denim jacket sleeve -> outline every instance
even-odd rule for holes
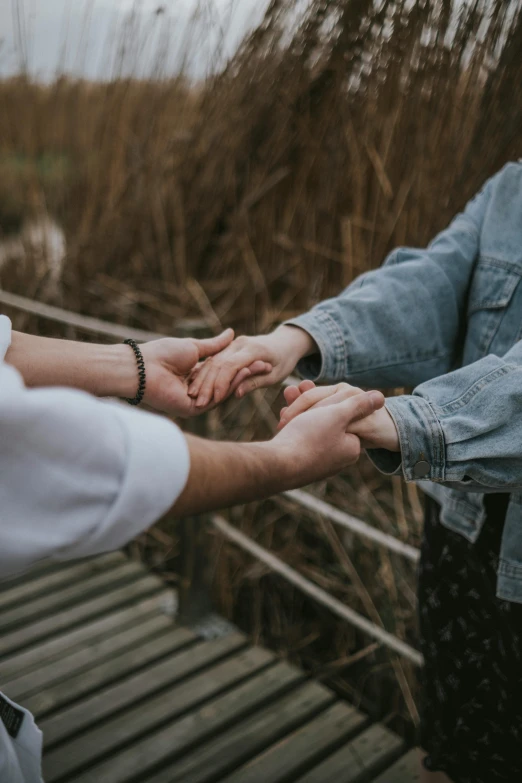
[[[324,301],[305,314],[286,322],[310,333],[319,347],[320,353],[305,359],[297,366],[304,377],[322,381],[336,381],[348,379],[355,384],[365,386],[392,387],[414,386],[452,369],[469,286],[478,253],[481,227],[486,213],[494,180],[490,180],[481,191],[452,222],[426,249],[400,248],[392,253],[380,269],[362,275],[338,297]]]
[[[387,408],[396,424],[400,439],[401,456],[381,450],[373,450],[368,453],[379,469],[389,473],[401,472],[408,481],[421,479],[444,484],[452,488],[480,492],[522,490],[522,341],[518,341],[503,358],[491,355],[464,367],[420,385],[412,394],[387,399]],[[419,476],[419,462],[423,475]]]

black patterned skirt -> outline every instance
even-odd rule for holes
[[[476,543],[472,545],[461,536],[445,528],[439,521],[440,508],[434,500],[427,499],[425,527],[419,577],[419,604],[421,648],[425,658],[425,667],[422,675],[421,744],[428,754],[425,765],[428,769],[444,771],[456,783],[522,782],[522,605],[503,601],[496,597],[496,578],[502,533],[509,499],[509,495],[491,495],[486,498],[487,519]]]

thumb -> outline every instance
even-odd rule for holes
[[[338,412],[347,427],[351,424],[367,417],[384,406],[385,400],[383,393],[374,391],[363,392],[352,397],[340,403],[336,406],[331,406],[338,409]]]
[[[216,337],[204,339],[194,339],[193,342],[198,350],[199,356],[200,359],[215,355],[226,348],[231,343],[234,338],[234,333],[233,329],[229,328]]]

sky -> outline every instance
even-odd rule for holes
[[[200,78],[233,53],[245,33],[259,23],[269,0],[0,0],[0,77],[15,73],[25,68],[36,78],[48,81],[63,73],[94,79],[108,79],[117,72],[145,77],[153,71],[168,75],[178,72],[181,64],[190,77]]]

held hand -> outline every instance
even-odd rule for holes
[[[285,427],[275,437],[271,443],[281,467],[281,476],[286,486],[301,486],[334,475],[358,460],[361,450],[360,439],[352,432],[358,425],[372,417],[384,404],[384,396],[379,392],[360,392],[344,399],[337,404],[322,406],[317,405],[297,416],[292,416]]]
[[[144,403],[158,410],[174,416],[187,417],[198,415],[209,409],[210,405],[196,408],[196,402],[188,393],[190,376],[199,361],[219,353],[228,347],[234,338],[233,329],[228,329],[218,336],[207,339],[177,338],[164,338],[140,345],[145,364],[146,372],[146,388]],[[253,373],[267,372],[265,362],[254,362],[252,366],[244,368],[239,381],[243,380]],[[127,396],[132,397],[135,391],[131,391]]]
[[[296,327],[282,326],[269,335],[253,337],[242,336],[238,338],[222,352],[204,362],[189,386],[189,395],[194,398],[197,409],[204,408],[212,402],[218,403],[235,391],[237,396],[241,397],[257,388],[266,387],[281,381],[289,375],[302,357],[314,351],[315,343],[308,333]],[[253,364],[261,361],[262,370],[254,371]],[[249,369],[249,378],[241,374],[245,369]]]
[[[361,390],[346,383],[325,387],[316,387],[311,381],[304,381],[297,387],[288,387],[285,391],[285,397],[288,407],[281,409],[279,429],[286,427],[295,417],[311,409],[320,408],[337,404],[350,399],[360,394]],[[385,407],[381,406],[372,415],[356,422],[350,428],[350,432],[360,437],[362,448],[381,448],[396,452],[400,451],[400,444],[396,427],[394,421]]]

